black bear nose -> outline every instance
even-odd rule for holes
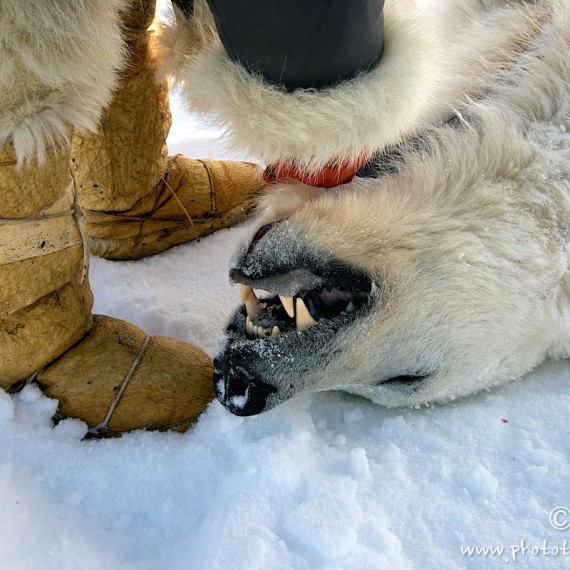
[[[250,416],[258,414],[264,411],[268,397],[277,391],[275,387],[256,379],[244,368],[240,366],[226,366],[216,358],[214,362],[215,370],[213,379],[216,395],[221,404],[233,414],[239,416]]]

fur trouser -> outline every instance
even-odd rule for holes
[[[119,9],[126,4],[121,0],[83,0],[71,3],[54,0],[3,0],[0,4],[0,134],[0,227],[4,240],[0,255],[0,271],[3,285],[0,300],[0,314],[2,325],[0,385],[6,387],[39,369],[80,339],[90,327],[92,299],[87,280],[87,264],[79,210],[74,206],[76,195],[70,172],[70,128],[94,129],[104,105],[109,101],[116,82],[116,72],[123,62]]]
[[[205,0],[196,0],[193,17],[188,19],[178,10],[176,22],[162,32],[162,67],[179,79],[187,103],[197,111],[224,126],[233,145],[268,164],[289,163],[301,171],[313,172],[335,163],[358,162],[380,150],[415,136],[431,125],[444,123],[452,114],[467,93],[479,93],[508,63],[504,57],[513,57],[543,23],[550,10],[546,1],[542,10],[521,4],[520,9],[505,0],[467,0],[459,2],[448,0],[435,11],[429,3],[406,0],[386,2],[384,51],[378,66],[353,78],[323,89],[298,89],[292,92],[266,81],[229,57],[219,38]],[[486,17],[493,18],[493,26],[487,25]],[[536,18],[529,30],[529,17]]]
[[[109,102],[116,83],[116,72],[124,63],[123,45],[120,29],[120,9],[126,6],[125,0],[79,0],[72,2],[57,0],[3,0],[0,4],[0,126],[0,147],[12,140],[20,164],[37,153],[41,162],[45,157],[45,148],[68,138],[70,125],[85,130],[94,130],[103,108]]]
[[[116,73],[124,62],[119,10],[125,2],[114,0],[25,0],[2,0],[0,7],[0,236],[0,388],[17,389],[24,381],[34,379],[48,396],[59,399],[59,414],[83,419],[95,434],[112,434],[137,428],[161,428],[186,429],[212,398],[212,361],[202,350],[173,339],[147,336],[142,330],[117,319],[91,315],[92,297],[87,277],[89,255],[85,224],[77,202],[77,184],[71,169],[70,144],[72,129],[95,130],[103,107],[109,102],[116,83]]]

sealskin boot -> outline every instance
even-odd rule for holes
[[[152,51],[152,32],[148,30],[154,18],[156,0],[137,0],[124,17],[124,35],[129,53],[128,63],[121,76],[120,83],[111,104],[104,113],[97,134],[74,136],[73,163],[79,188],[79,200],[85,215],[91,251],[96,255],[113,260],[135,259],[158,253],[168,248],[209,234],[217,230],[244,221],[253,206],[253,196],[264,184],[258,165],[240,162],[190,159],[179,155],[168,157],[165,141],[171,124],[167,81],[156,82],[156,63]]]
[[[91,315],[92,297],[87,278],[89,252],[85,248],[83,218],[75,200],[75,188],[70,169],[70,151],[64,148],[49,152],[45,164],[30,163],[18,168],[14,148],[8,145],[0,148],[0,286],[0,387],[13,391],[33,378],[48,396],[59,399],[59,415],[84,419],[93,435],[111,435],[140,428],[185,430],[213,398],[212,365],[208,356],[197,348],[171,338],[147,336],[144,332],[121,320]]]

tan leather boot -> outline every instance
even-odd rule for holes
[[[103,115],[97,134],[74,137],[73,161],[79,188],[80,203],[85,213],[91,250],[94,254],[110,259],[136,259],[209,234],[216,230],[244,221],[253,206],[252,197],[264,185],[258,165],[230,161],[194,160],[180,155],[167,157],[166,139],[171,123],[167,82],[157,82],[155,61],[152,52],[152,33],[149,29],[154,17],[156,0],[136,0],[124,18],[124,35],[130,55],[112,102]]]
[[[75,189],[70,170],[70,151],[64,148],[49,152],[46,163],[40,166],[35,162],[17,168],[13,146],[0,147],[0,316],[0,388],[15,390],[27,380],[34,379],[49,396],[59,400],[59,415],[79,418],[87,422],[93,435],[107,435],[140,428],[181,430],[187,428],[213,397],[212,365],[208,356],[199,349],[179,341],[163,337],[148,337],[144,332],[121,320],[91,315],[92,297],[87,278],[89,252],[84,247],[84,222],[75,202]]]

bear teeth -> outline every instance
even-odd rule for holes
[[[308,309],[305,303],[299,296],[296,300],[295,320],[297,329],[301,331],[305,330],[318,323],[310,314]]]
[[[247,335],[254,338],[269,339],[276,338],[292,329],[302,332],[317,324],[320,319],[340,314],[349,314],[355,312],[362,301],[362,294],[354,290],[345,290],[333,287],[313,290],[305,293],[303,298],[299,295],[292,296],[280,295],[269,298],[258,299],[257,295],[252,286],[241,284],[240,289],[240,296],[246,310],[246,331]],[[288,323],[287,318],[292,319]]]
[[[263,311],[252,287],[244,285],[241,285],[240,290],[240,294],[241,300],[245,303],[246,309],[248,315],[252,321],[260,317]]]
[[[240,296],[245,305],[247,314],[246,323],[246,330],[248,335],[260,338],[276,338],[281,335],[281,331],[278,326],[266,327],[254,324],[254,321],[260,317],[264,312],[252,286],[240,285]],[[295,319],[296,330],[303,331],[318,323],[311,315],[304,301],[298,297],[295,299],[290,296],[278,296],[287,314],[290,318]]]
[[[285,296],[279,295],[279,298],[285,310],[289,317],[296,320],[297,328],[302,330],[317,323],[310,314],[304,301],[299,297],[295,299],[291,296]],[[263,310],[255,293],[253,287],[244,285],[240,285],[240,296],[246,307],[246,311],[248,316],[252,322],[261,316]]]
[[[289,296],[285,296],[279,295],[279,298],[285,310],[290,318],[294,318],[295,314],[294,300],[293,297]]]
[[[272,338],[276,338],[280,336],[281,332],[278,326],[274,326],[271,328],[267,328],[257,325],[256,326],[248,315],[246,318],[246,330],[248,335],[256,337],[263,339]]]

